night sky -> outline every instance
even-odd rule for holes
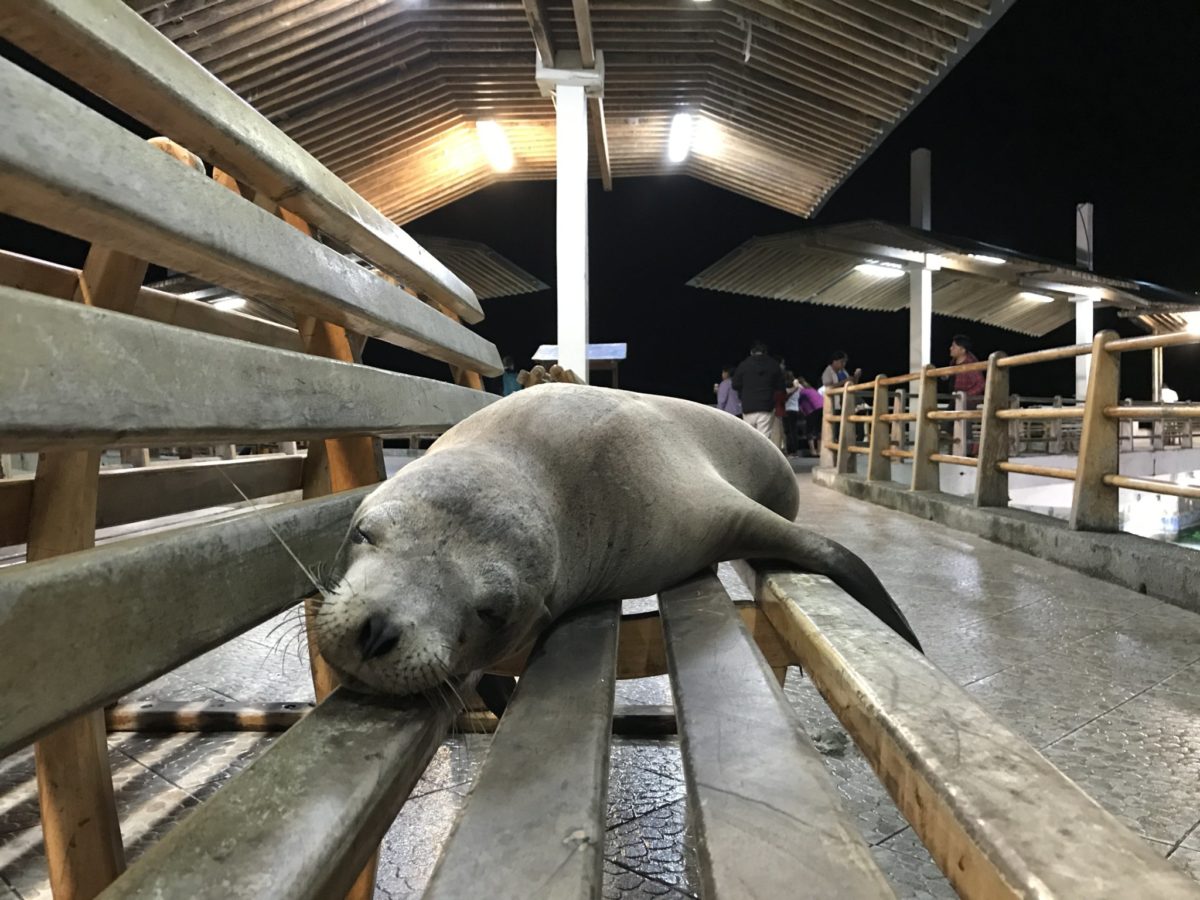
[[[1200,291],[1200,255],[1193,247],[1200,233],[1200,72],[1194,57],[1200,42],[1200,5],[1191,0],[1156,0],[1146,5],[1117,0],[1020,0],[831,198],[812,224],[823,225],[864,218],[908,222],[908,154],[919,146],[933,151],[933,229],[1073,263],[1075,202],[1094,202],[1096,271],[1160,283],[1190,292]],[[590,197],[591,340],[629,342],[629,359],[621,368],[621,387],[709,400],[722,363],[739,361],[758,336],[810,380],[818,376],[831,350],[845,349],[868,376],[906,370],[908,312],[868,313],[722,294],[684,286],[687,280],[752,236],[802,229],[809,222],[685,176],[617,180],[611,194],[592,181]],[[554,284],[554,183],[522,182],[493,186],[405,226],[412,233],[483,241],[546,282]],[[537,345],[555,341],[554,292],[489,300],[478,330],[525,366]],[[1012,352],[1075,342],[1072,324],[1039,339],[934,315],[934,361],[943,361],[950,337],[961,330],[973,336],[980,357],[997,348]],[[85,245],[0,216],[0,246],[77,266]],[[1073,391],[1073,364],[1058,363],[1013,371],[1013,390],[1034,396]],[[1166,351],[1166,380],[1186,398],[1200,398],[1200,346]],[[371,341],[367,362],[446,379],[447,366]],[[1149,353],[1125,357],[1122,390],[1128,396],[1149,396]],[[1133,334],[1137,327],[1098,310],[1097,325]],[[24,55],[0,43],[0,54],[28,65]],[[93,98],[88,102],[137,129]],[[63,83],[31,63],[37,73]]]

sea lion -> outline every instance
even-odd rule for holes
[[[828,576],[918,649],[919,644],[904,616],[867,564],[842,546],[794,522],[800,497],[790,464],[769,440],[730,414],[689,401],[581,385],[549,384],[518,392],[474,414],[445,433],[422,458],[410,464],[366,497],[353,519],[340,579],[330,586],[314,620],[319,651],[349,683],[390,694],[411,694],[461,679],[517,651],[559,615],[584,603],[651,595],[716,562],[734,558],[773,558]]]

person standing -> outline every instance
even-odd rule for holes
[[[847,369],[848,361],[848,353],[840,350],[833,353],[829,364],[821,375],[822,391],[831,402],[831,410],[835,416],[840,413],[844,397],[840,394],[829,398],[828,389],[855,383],[861,378],[862,372],[861,368],[855,370],[852,376]],[[833,438],[836,442],[839,438],[837,432],[838,424],[835,424]]]
[[[777,361],[768,355],[765,343],[756,340],[751,349],[750,355],[737,366],[731,379],[732,388],[737,392],[742,404],[742,416],[745,421],[769,439],[773,439],[773,425],[775,417],[775,392],[784,390],[784,378]]]
[[[798,378],[801,387],[798,393],[798,407],[805,424],[805,429],[809,451],[812,457],[816,457],[818,453],[818,444],[821,434],[823,415],[824,399],[820,392],[815,389],[803,378]]]
[[[742,406],[738,392],[733,388],[732,379],[734,367],[731,363],[722,367],[722,379],[717,388],[717,408],[740,417],[742,413]]]
[[[801,385],[800,381],[790,370],[784,373],[787,394],[784,406],[784,426],[786,441],[786,455],[797,455],[799,451],[801,418],[799,404]]]
[[[976,408],[981,404],[985,389],[985,375],[980,371],[958,372],[954,377],[953,391],[965,393],[967,400],[967,410]],[[952,338],[949,353],[953,365],[961,365],[979,362],[972,350],[972,343],[969,337],[963,334],[957,334]]]
[[[505,356],[502,361],[504,369],[501,379],[501,396],[507,396],[523,388],[517,380],[517,374],[514,359],[510,356]]]

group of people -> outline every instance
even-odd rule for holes
[[[787,455],[798,455],[805,444],[810,455],[817,455],[824,401],[822,394],[809,383],[769,355],[764,342],[756,342],[751,349],[750,355],[737,366],[725,365],[722,371],[722,381],[715,386],[718,408],[739,416],[770,439]]]
[[[834,352],[821,376],[821,389],[817,390],[806,380],[769,355],[767,346],[760,341],[754,344],[748,357],[736,366],[723,366],[721,382],[714,386],[718,408],[739,416],[770,439],[787,455],[798,455],[805,444],[810,455],[818,454],[826,389],[859,382],[862,376],[862,368],[849,371],[849,355],[843,351]],[[967,408],[975,408],[982,403],[985,385],[983,372],[973,371],[955,374],[953,391],[965,393]],[[952,338],[949,354],[954,366],[977,362],[969,337],[959,333]]]

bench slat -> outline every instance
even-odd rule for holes
[[[765,660],[754,647],[740,618],[716,575],[707,571],[659,595],[685,768],[696,832],[705,897],[770,898],[798,896],[852,898],[894,898],[894,893],[877,867],[855,823],[844,813],[821,757],[808,739]]]
[[[484,374],[495,375],[502,370],[495,346],[385,279],[294,229],[275,216],[182,164],[5,59],[0,61],[0,107],[5,110],[4,128],[0,130],[0,211],[182,271],[248,295],[273,300],[295,310]]]
[[[37,450],[90,446],[149,446],[326,437],[339,434],[392,434],[440,432],[499,398],[493,395],[452,384],[268,348],[152,322],[127,315],[0,287],[0,305],[6,320],[0,338],[0,447]]]
[[[196,900],[256,900],[264,897],[315,900],[344,896],[398,812],[445,735],[452,717],[448,706],[413,701],[403,710],[381,700],[339,689],[299,722],[264,754],[153,847],[130,870],[99,896],[105,900],[159,900],[166,897]]]
[[[369,488],[283,505],[233,519],[110,543],[96,549],[0,570],[0,731],[0,759],[71,715],[102,705],[291,606],[314,589],[272,534],[268,523],[307,565],[331,560],[345,536],[354,512]]]
[[[491,897],[587,898],[600,896],[605,828],[605,802],[614,690],[619,604],[608,604],[583,610],[558,624],[542,639],[499,726],[467,806],[448,841],[424,896],[425,900]]]
[[[431,299],[447,305],[469,323],[484,318],[476,296],[469,287],[401,229],[227,87],[119,0],[90,0],[86,4],[67,0],[25,0],[0,15],[0,35],[140,120],[270,196]]]
[[[242,498],[228,481],[232,482],[249,498],[259,498],[300,489],[305,458],[301,455],[263,455],[230,460],[156,464],[145,468],[100,470],[96,528],[105,528],[217,506],[241,503]],[[28,531],[33,480],[31,476],[0,479],[0,547],[25,543]]]
[[[827,579],[741,563],[737,565],[773,624],[802,660],[802,665],[852,736],[956,890],[965,898],[1038,897],[1100,900],[1136,897],[1176,900],[1200,898],[1200,887],[1098,805],[1032,747],[975,703],[963,690]]]

